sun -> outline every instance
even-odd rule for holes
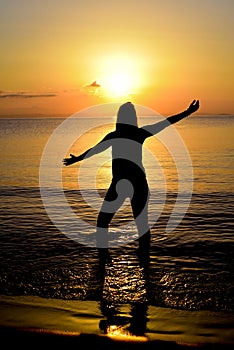
[[[136,57],[124,56],[110,56],[105,58],[102,62],[99,76],[99,80],[102,86],[105,95],[111,98],[118,98],[122,97],[125,98],[138,92],[140,88],[141,70],[137,61]]]
[[[113,96],[114,97],[118,97],[130,95],[133,92],[134,88],[132,81],[131,76],[125,72],[114,72],[113,74],[109,76],[106,80],[105,86],[109,94]]]

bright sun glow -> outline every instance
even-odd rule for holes
[[[104,93],[110,97],[114,98],[117,97],[125,97],[129,96],[138,92],[140,87],[141,73],[140,65],[136,57],[132,57],[126,56],[127,57],[119,56],[112,56],[104,59],[101,63],[100,76],[99,80],[102,86]]]
[[[110,94],[117,97],[120,96],[125,96],[131,94],[131,92],[133,88],[133,86],[131,82],[131,78],[128,75],[128,74],[121,72],[115,72],[107,78],[106,84],[106,88]]]

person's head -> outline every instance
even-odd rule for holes
[[[126,127],[127,125],[134,126],[138,126],[137,122],[137,118],[136,111],[134,106],[131,102],[127,102],[120,106],[120,107],[117,114],[116,129],[121,128],[121,126],[125,126]]]

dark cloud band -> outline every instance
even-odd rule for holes
[[[25,93],[20,92],[18,93],[5,93],[1,92],[0,94],[0,98],[31,98],[48,97],[54,97],[58,95],[54,93],[37,94]]]

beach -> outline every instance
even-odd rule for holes
[[[84,347],[89,345],[95,346],[99,345],[105,349],[111,347],[116,348],[120,346],[125,348],[148,349],[163,349],[167,348],[172,349],[203,348],[211,349],[230,348],[233,344],[234,316],[227,313],[222,313],[199,311],[182,311],[157,307],[150,307],[155,310],[149,310],[149,314],[154,316],[149,317],[146,332],[141,335],[133,335],[127,329],[129,323],[121,325],[110,324],[105,333],[100,327],[100,322],[105,320],[99,309],[99,303],[92,301],[86,301],[50,299],[28,296],[11,297],[7,296],[1,296],[1,325],[0,329],[2,342],[5,338],[8,345],[17,339],[23,345],[36,344],[45,345],[48,341],[52,341],[54,345],[61,344],[68,346],[75,345]],[[121,313],[122,317],[129,315],[129,304],[122,305]]]
[[[212,349],[229,348],[234,344],[233,333],[234,324],[233,303],[233,212],[234,204],[233,173],[233,143],[234,116],[193,117],[177,127],[187,145],[193,166],[193,190],[189,205],[179,225],[172,231],[165,230],[178,194],[178,177],[171,158],[160,143],[149,145],[158,158],[153,164],[150,157],[145,159],[147,174],[151,191],[150,216],[152,220],[149,269],[144,271],[137,255],[137,244],[135,240],[124,243],[129,233],[136,233],[128,203],[116,216],[110,229],[113,246],[118,239],[123,245],[110,249],[112,263],[105,266],[105,273],[100,272],[97,250],[90,246],[90,238],[95,230],[96,217],[106,191],[110,175],[110,166],[106,159],[107,154],[103,154],[99,160],[104,165],[98,173],[98,197],[96,189],[90,187],[90,169],[95,166],[96,158],[83,169],[81,187],[78,186],[76,165],[63,171],[64,196],[75,214],[89,225],[87,230],[81,227],[76,231],[79,239],[75,241],[56,227],[45,208],[41,195],[42,191],[39,185],[39,172],[42,153],[51,134],[62,123],[62,119],[1,119],[1,202],[0,289],[1,313],[0,330],[2,339],[9,347],[16,341],[24,347],[43,346],[50,341],[55,345],[84,347],[91,346],[109,348],[170,349],[202,348]],[[56,155],[52,154],[48,171],[49,191],[44,192],[52,201],[55,215],[64,225],[68,223],[66,216],[61,215],[61,196],[57,195],[58,183],[52,175],[56,169],[53,162]],[[186,178],[186,165],[182,158],[181,167],[185,186],[180,194],[182,199],[188,199],[191,179]],[[81,130],[92,126],[92,119],[82,121]],[[100,130],[91,131],[90,142],[99,137]],[[73,148],[77,153],[81,147],[74,144]],[[209,127],[209,138],[205,137]],[[54,161],[61,163],[60,157]]]
[[[234,122],[234,39],[234,1],[173,1],[141,1],[9,0],[0,2],[1,34],[0,141],[0,336],[2,349],[19,349],[119,350],[228,350],[234,347]]]

